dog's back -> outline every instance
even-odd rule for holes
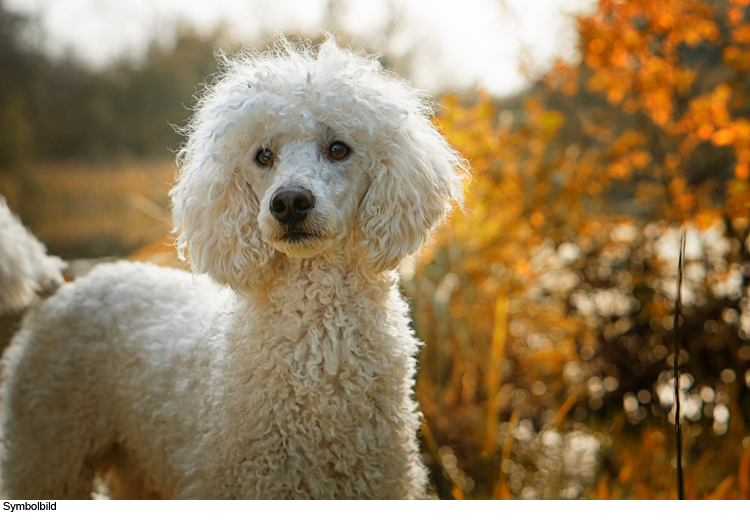
[[[224,306],[225,297],[204,278],[195,279],[187,272],[141,263],[121,262],[96,266],[89,275],[61,287],[56,294],[29,310],[22,327],[5,353],[2,361],[3,381],[0,393],[0,437],[2,441],[0,485],[3,494],[15,498],[88,498],[91,492],[91,481],[101,461],[106,465],[114,449],[129,457],[129,470],[135,472],[144,464],[151,468],[150,477],[161,477],[157,489],[168,494],[178,483],[164,480],[164,475],[186,474],[184,467],[173,467],[177,459],[167,446],[181,444],[171,437],[201,437],[200,425],[196,419],[206,391],[197,387],[210,379],[211,363],[220,347],[203,341],[214,333],[211,329]],[[117,444],[126,435],[131,451]],[[132,455],[148,456],[151,460],[138,460]]]

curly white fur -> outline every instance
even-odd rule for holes
[[[1,395],[3,450],[0,454],[2,490],[9,498],[87,498],[95,470],[103,470],[116,494],[143,496],[152,493],[175,498],[418,498],[424,495],[427,477],[416,439],[420,419],[412,396],[418,343],[409,326],[408,308],[398,292],[396,266],[419,249],[462,196],[464,163],[432,125],[426,101],[404,82],[383,71],[377,60],[339,49],[331,38],[315,51],[278,39],[272,51],[228,60],[224,73],[198,104],[186,145],[179,156],[179,176],[171,194],[178,249],[199,275],[134,263],[101,264],[89,276],[62,287],[58,294],[32,309],[6,354]],[[307,189],[314,203],[295,235],[272,212],[274,196],[286,189]],[[329,155],[332,143],[344,144],[350,153],[338,160]],[[257,155],[267,148],[273,163],[261,164]]]
[[[21,223],[10,211],[4,198],[0,195],[0,315],[18,312],[28,305],[38,296],[43,297],[57,290],[63,281],[61,272],[65,267],[63,261],[56,257],[48,256],[46,249]]]

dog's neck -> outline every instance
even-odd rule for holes
[[[239,294],[242,300],[254,306],[263,306],[265,310],[274,311],[284,299],[294,298],[316,300],[324,306],[334,301],[338,305],[354,302],[369,302],[381,306],[397,283],[400,275],[394,270],[376,272],[368,264],[362,251],[357,229],[351,229],[352,236],[340,240],[329,250],[310,258],[295,258],[277,252],[275,256],[262,271],[252,285]]]
[[[362,262],[349,255],[338,253],[327,253],[311,258],[297,258],[281,256],[272,264],[273,272],[267,275],[267,280],[240,294],[241,300],[254,306],[263,306],[265,310],[274,311],[279,310],[281,304],[294,301],[324,305],[337,306],[353,302],[383,304],[398,281],[398,274],[395,270],[375,273],[365,267]]]
[[[397,285],[398,275],[394,270],[370,276],[335,259],[317,257],[309,259],[288,259],[279,266],[274,280],[265,289],[238,296],[239,304],[233,330],[240,335],[236,340],[263,343],[290,364],[304,365],[304,369],[311,368],[307,363],[322,353],[313,363],[322,362],[319,368],[328,375],[336,377],[340,365],[356,362],[376,365],[375,371],[381,373],[395,365],[387,362],[387,369],[382,363],[386,357],[407,357],[416,350],[416,344],[402,337],[411,333],[408,327],[408,310],[399,293]],[[363,355],[354,358],[354,353]]]

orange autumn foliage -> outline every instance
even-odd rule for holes
[[[558,63],[520,99],[498,102],[481,92],[470,98],[446,95],[439,123],[450,140],[471,163],[474,175],[464,212],[457,213],[413,278],[408,271],[405,287],[413,302],[415,328],[426,344],[417,386],[433,448],[428,456],[439,496],[469,498],[671,498],[675,490],[671,461],[674,440],[662,388],[670,383],[666,357],[672,333],[666,323],[673,308],[665,286],[670,269],[657,248],[669,241],[670,225],[691,224],[701,241],[717,235],[728,248],[719,266],[704,255],[691,256],[690,269],[706,269],[696,285],[701,295],[684,312],[696,333],[685,338],[691,384],[684,396],[702,405],[685,426],[689,457],[685,485],[692,498],[747,498],[750,440],[744,372],[750,373],[749,335],[740,326],[750,273],[750,192],[750,84],[744,80],[750,65],[750,18],[742,1],[660,0],[600,1],[594,14],[578,16],[580,63]],[[589,468],[583,460],[567,468],[566,451],[572,445],[589,445],[598,463]],[[724,287],[730,276],[740,277],[740,286]]]

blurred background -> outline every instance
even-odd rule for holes
[[[411,302],[414,328],[423,343],[416,391],[425,417],[421,444],[439,498],[676,498],[675,475],[673,318],[681,228],[688,226],[679,358],[686,494],[690,498],[750,498],[750,0],[464,0],[460,5],[422,0],[231,0],[199,1],[0,0],[0,194],[54,253],[71,261],[71,275],[85,272],[91,262],[124,257],[178,266],[167,235],[170,225],[167,194],[173,177],[173,154],[183,139],[176,130],[186,124],[195,95],[217,70],[216,51],[234,52],[248,45],[263,50],[268,38],[278,31],[320,42],[323,30],[335,34],[343,44],[383,54],[382,62],[430,93],[441,105],[435,122],[474,168],[466,206],[415,264],[401,269],[404,292]],[[6,340],[17,319],[0,321],[0,340]]]

